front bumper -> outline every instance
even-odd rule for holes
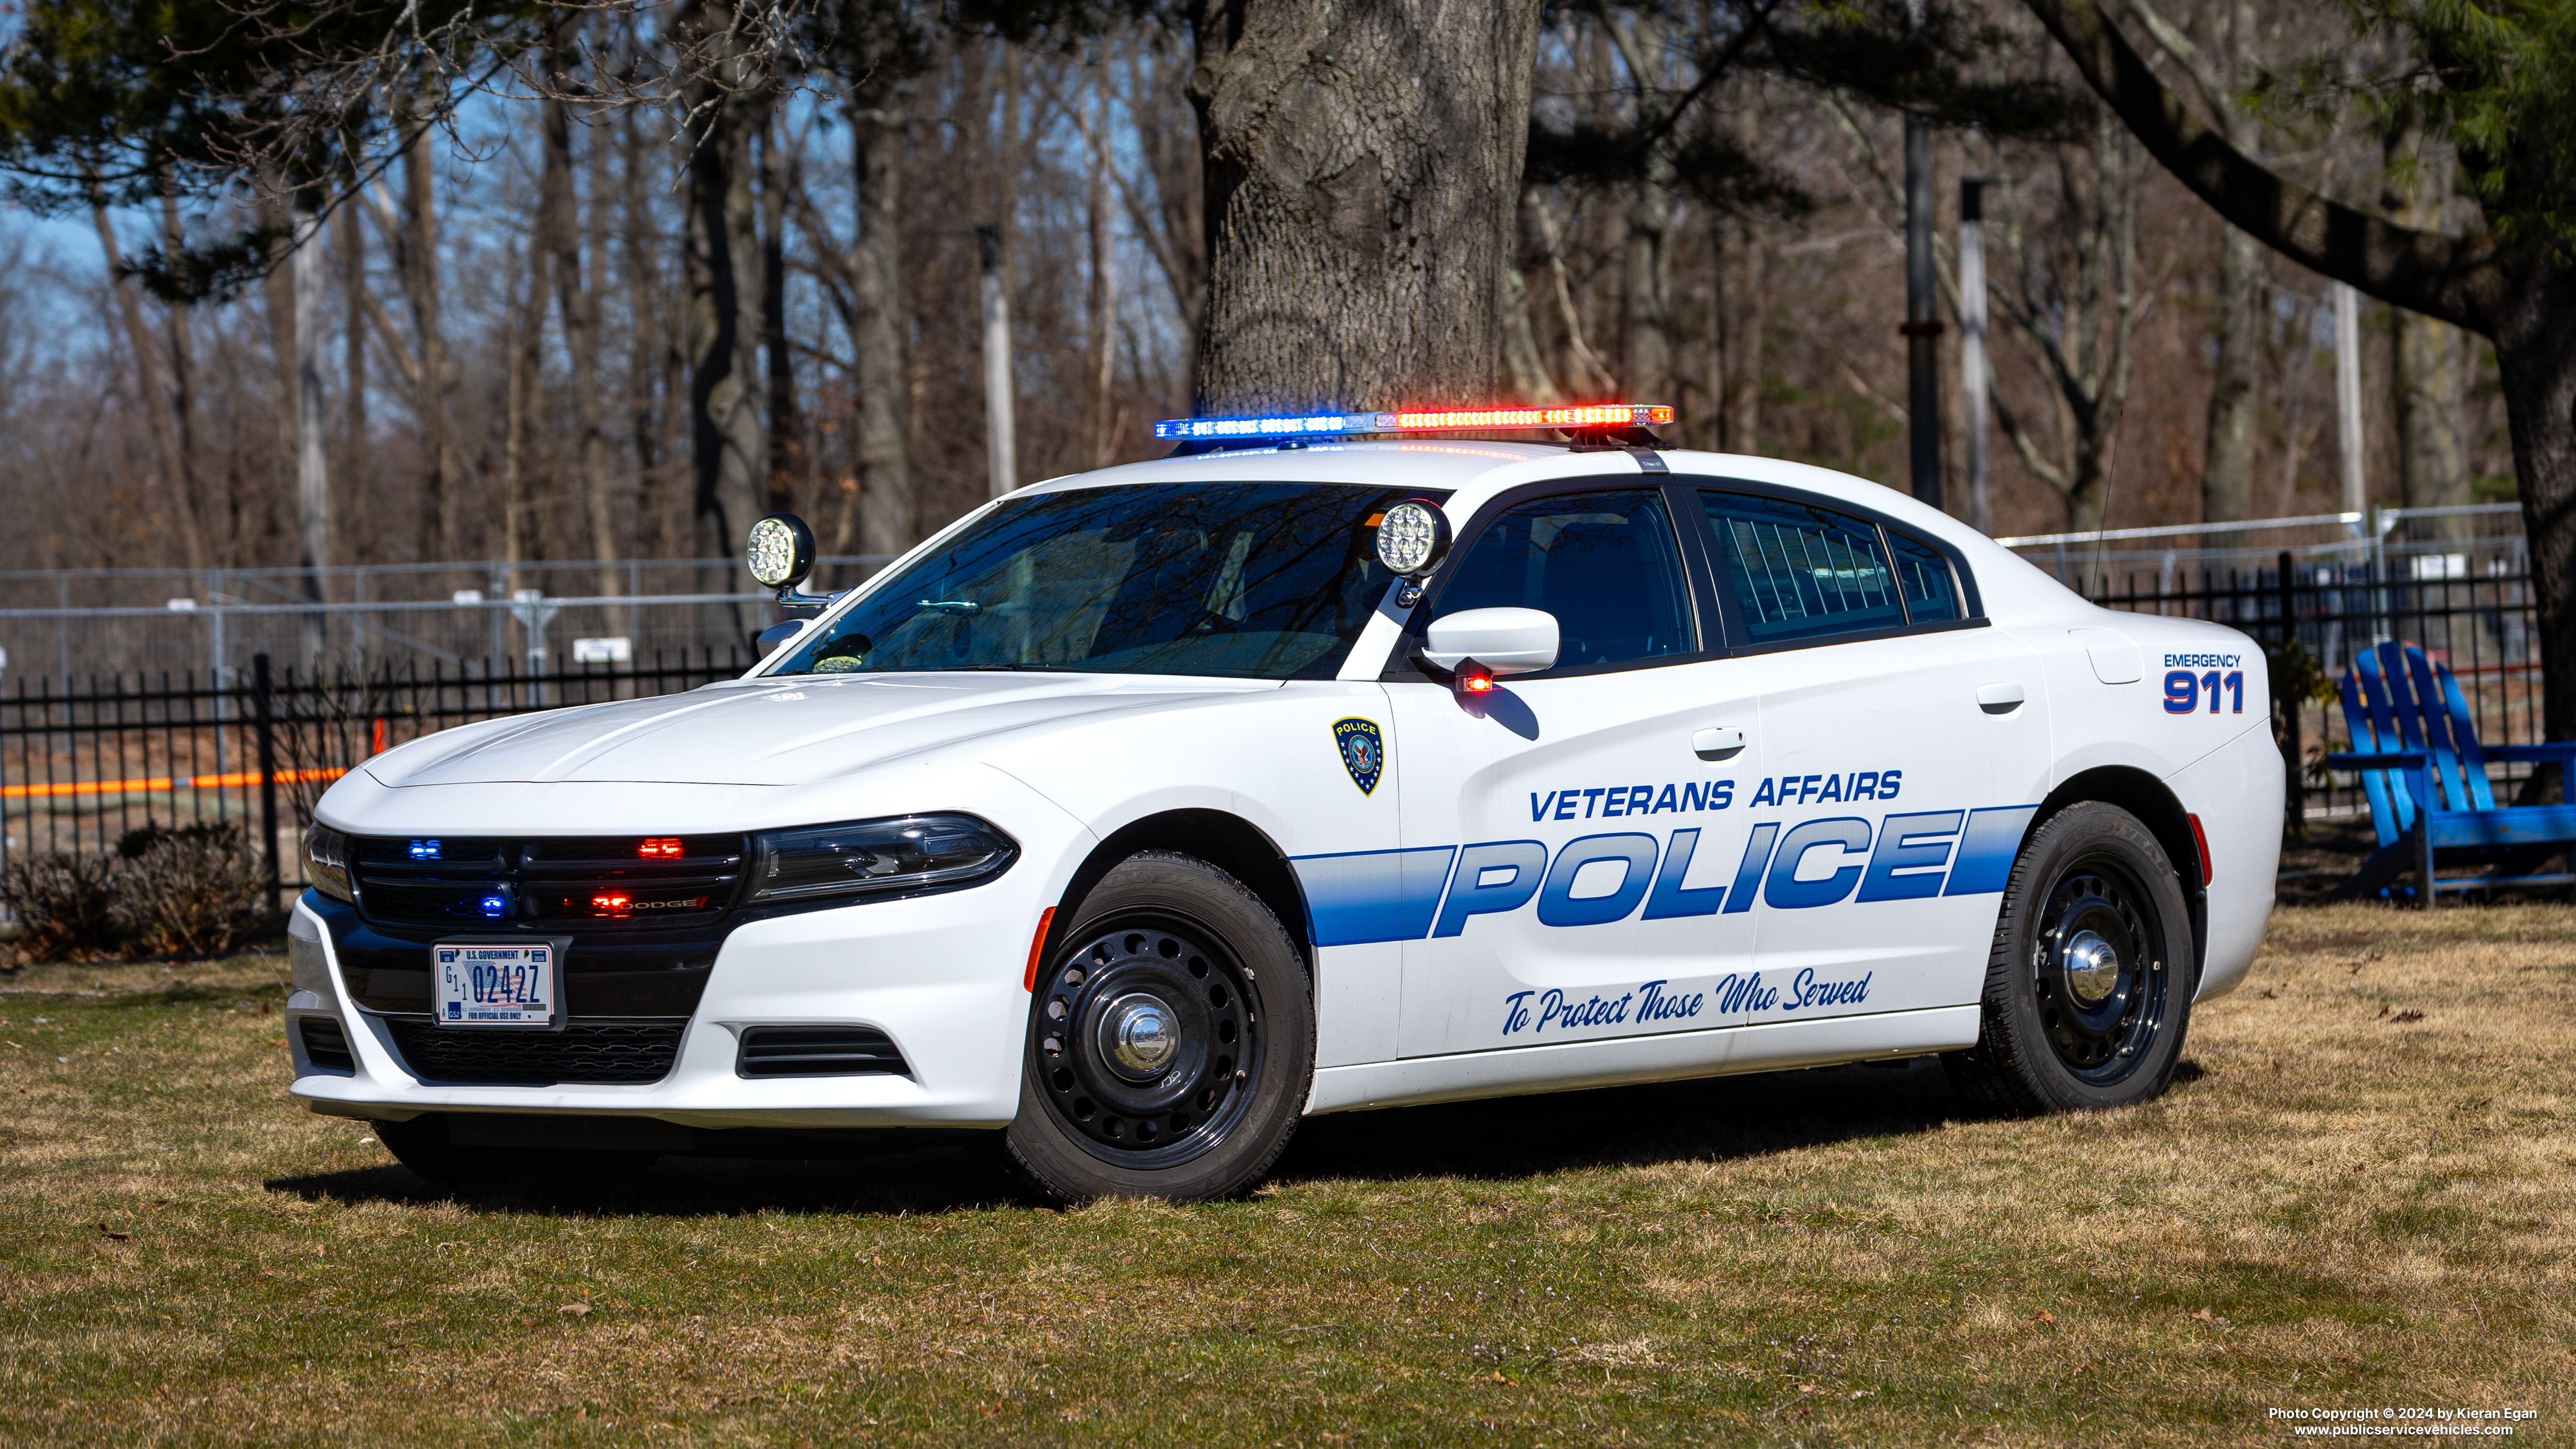
[[[289,925],[295,979],[286,1021],[297,1076],[290,1093],[318,1113],[399,1121],[427,1112],[644,1117],[695,1128],[1001,1127],[1016,1115],[1028,1006],[1023,976],[1034,924],[1065,884],[1024,858],[1019,868],[983,887],[746,922],[725,937],[667,1076],[647,1084],[518,1086],[428,1083],[408,1071],[384,1017],[358,1006],[347,989],[330,930],[308,904],[299,901]],[[802,1025],[867,1025],[888,1034],[902,1054],[908,1073],[750,1079],[739,1074],[740,1035],[747,1027]],[[346,1035],[352,1070],[317,1067],[308,1053],[302,1020],[331,1017]]]

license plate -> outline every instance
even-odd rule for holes
[[[433,947],[433,1012],[440,1027],[550,1027],[556,1020],[559,1002],[559,981],[556,949],[552,944],[518,945],[443,943]]]

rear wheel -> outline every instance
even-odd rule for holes
[[[2152,833],[2131,813],[2108,803],[2086,801],[2055,814],[2029,839],[2010,877],[1991,953],[1978,1042],[1972,1049],[1943,1057],[1954,1086],[1992,1109],[2021,1113],[2108,1108],[2150,1100],[2165,1091],[2178,1064],[2197,976],[2188,911],[2174,867]]]
[[[1119,1195],[1198,1201],[1228,1196],[1254,1185],[1286,1147],[1310,1083],[1315,1045],[1310,993],[1302,957],[1269,908],[1229,874],[1192,856],[1147,851],[1120,863],[1085,897],[1039,976],[1033,996],[1018,1117],[1003,1136],[1008,1163],[1025,1186],[1061,1203]]]

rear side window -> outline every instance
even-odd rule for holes
[[[1910,623],[1956,621],[1964,616],[1949,559],[1927,542],[1890,527],[1884,533],[1894,554],[1895,571]]]
[[[1674,528],[1658,491],[1606,490],[1541,497],[1511,508],[1488,524],[1463,551],[1437,601],[1435,617],[1486,607],[1523,607],[1547,611],[1558,620],[1561,641],[1558,668],[1611,664],[1693,653],[1697,648],[1688,588]]]
[[[1806,504],[1757,496],[1703,490],[1700,497],[1723,552],[1735,600],[1751,644],[1761,645],[1899,628],[1907,621],[1898,599],[1898,582],[1875,526],[1863,519]],[[1938,584],[1956,617],[1955,598],[1944,563]]]

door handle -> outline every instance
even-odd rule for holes
[[[1747,743],[1745,733],[1741,728],[1719,727],[1695,731],[1692,743],[1694,752],[1701,760],[1714,763],[1727,760],[1742,752]]]
[[[2022,684],[2015,682],[1984,683],[1978,687],[1977,697],[1980,708],[1989,715],[2008,714],[2018,709],[2026,700],[2026,692]]]

